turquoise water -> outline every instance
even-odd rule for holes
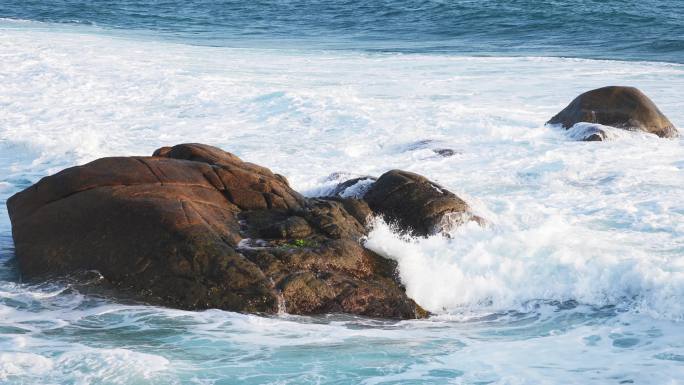
[[[619,131],[611,142],[579,143],[567,132],[543,124],[580,92],[613,83],[641,88],[679,128],[684,127],[681,5],[677,2],[500,2],[215,2],[14,2],[0,1],[0,384],[684,384],[684,142]],[[183,142],[208,142],[287,176],[294,188],[312,197],[329,190],[336,180],[400,168],[424,174],[466,199],[492,226],[457,228],[449,238],[404,239],[376,220],[365,245],[397,261],[409,295],[436,314],[428,320],[396,322],[343,315],[262,317],[214,310],[190,312],[134,304],[82,294],[70,282],[24,283],[15,266],[6,199],[44,176],[103,156],[150,154],[156,147]],[[451,148],[456,155],[445,158],[432,152],[437,148]]]

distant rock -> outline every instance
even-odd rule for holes
[[[546,124],[558,124],[567,129],[581,122],[594,123],[628,130],[641,131],[654,134],[660,137],[669,138],[678,137],[678,131],[668,119],[646,95],[635,87],[610,86],[588,91],[578,96],[564,109],[549,120]],[[605,132],[599,130],[579,139],[590,141],[599,141],[605,139]]]
[[[401,229],[414,235],[423,236],[431,235],[472,220],[484,225],[484,220],[477,216],[473,215],[467,203],[451,192],[422,176],[414,173],[400,170],[392,170],[382,175],[370,188],[363,198],[374,212],[399,225]]]
[[[364,248],[358,241],[365,233],[365,221],[372,211],[363,200],[338,198],[307,199],[290,188],[285,177],[212,146],[197,144],[184,144],[156,150],[153,157],[125,157],[103,158],[84,165],[70,168],[48,177],[10,198],[7,203],[13,230],[16,257],[23,277],[32,280],[69,275],[75,277],[85,271],[97,270],[106,282],[120,292],[151,303],[186,309],[217,308],[239,312],[312,314],[338,312],[390,318],[423,318],[428,314],[407,296],[397,277],[396,263]],[[409,195],[408,204],[418,203],[415,193]],[[437,210],[418,208],[418,212],[437,214]],[[439,206],[439,199],[433,197],[431,204]],[[388,199],[397,198],[388,191]],[[419,220],[416,213],[410,220]]]

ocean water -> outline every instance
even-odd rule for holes
[[[95,1],[91,0],[3,0],[0,4],[0,17],[55,23],[89,25],[125,33],[144,34],[159,39],[183,41],[190,44],[251,47],[255,45],[273,47],[291,46],[340,50],[362,50],[386,52],[441,52],[495,56],[506,55],[536,55],[681,62],[684,58],[684,3],[678,0],[551,0],[542,2],[531,0],[343,0],[337,1],[315,0],[164,0],[160,1],[126,0]]]
[[[684,140],[612,130],[610,142],[575,142],[580,125],[567,132],[543,123],[584,90],[615,84],[637,86],[649,95],[677,127],[684,127],[684,11],[680,2],[555,1],[542,5],[528,1],[342,2],[258,1],[254,2],[0,1],[0,384],[684,384]],[[15,266],[6,199],[44,176],[104,156],[149,154],[156,148],[183,142],[210,143],[287,176],[294,188],[314,197],[346,178],[400,168],[424,174],[466,199],[491,224],[487,227],[467,226],[453,230],[450,238],[402,239],[388,224],[376,219],[365,244],[397,262],[409,295],[436,315],[424,321],[387,321],[345,315],[264,317],[214,310],[190,312],[121,302],[82,294],[65,282],[23,283]],[[432,150],[453,149],[452,157],[441,157]]]

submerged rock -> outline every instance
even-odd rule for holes
[[[602,130],[598,130],[594,132],[593,132],[582,138],[583,141],[602,141],[606,139],[606,135],[604,131]]]
[[[119,291],[152,303],[187,309],[219,308],[231,311],[273,313],[284,310],[297,314],[343,312],[378,317],[403,318],[425,317],[427,313],[406,295],[396,275],[396,263],[366,249],[358,241],[365,233],[365,220],[370,211],[365,202],[353,199],[307,199],[289,187],[286,178],[217,148],[199,144],[183,144],[156,150],[153,157],[125,157],[103,158],[84,165],[70,168],[48,177],[10,198],[7,203],[12,224],[16,255],[21,273],[25,278],[34,279],[78,274],[83,271],[95,270]]]
[[[363,197],[370,187],[377,179],[377,178],[370,176],[364,176],[347,180],[339,184],[334,188],[330,194],[332,196],[336,196],[344,198],[351,197],[355,198],[359,198]]]
[[[609,139],[609,134],[608,130],[615,130],[611,127],[603,126],[598,124],[586,123],[578,123],[570,128],[567,132],[567,136],[573,139],[581,141],[603,141]]]
[[[422,176],[414,173],[400,170],[392,170],[382,175],[370,188],[363,198],[374,212],[397,224],[401,229],[414,235],[423,236],[431,235],[472,220],[481,224],[485,223],[483,219],[472,214],[470,208],[467,203],[451,192]]]
[[[567,129],[580,122],[594,123],[629,130],[637,130],[654,134],[660,137],[670,138],[678,136],[678,131],[668,119],[646,95],[635,87],[610,86],[588,91],[578,96],[565,108],[547,122],[549,124],[558,124]],[[605,132],[596,132],[586,136],[581,140],[596,141],[605,139]]]
[[[438,149],[433,149],[432,151],[438,155],[442,156],[443,157],[450,157],[456,154],[457,153],[453,150],[448,148],[440,148]]]
[[[406,150],[409,151],[428,149],[437,155],[444,157],[450,157],[457,154],[461,153],[450,148],[440,147],[440,142],[435,140],[427,139],[418,141],[413,142],[406,146]]]

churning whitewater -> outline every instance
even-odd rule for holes
[[[608,129],[611,140],[600,143],[574,141],[581,125],[567,131],[543,124],[582,91],[613,84],[636,86],[649,95],[678,128],[684,127],[684,64],[533,57],[489,57],[287,49],[208,47],[105,34],[86,28],[47,29],[44,23],[0,21],[0,351],[0,383],[17,384],[301,384],[305,383],[606,384],[680,384],[684,375],[684,151],[682,140]],[[377,218],[364,245],[398,262],[400,276],[409,296],[436,315],[427,320],[394,322],[339,315],[320,317],[262,317],[214,310],[190,312],[132,304],[81,294],[67,283],[25,284],[14,265],[11,230],[5,204],[8,197],[56,171],[101,157],[128,154],[147,155],[160,146],[186,142],[209,143],[287,176],[294,189],[315,197],[350,177],[380,174],[394,167],[420,173],[463,197],[489,225],[468,225],[453,230],[449,237],[403,238]],[[436,149],[451,149],[453,156],[439,156]]]

